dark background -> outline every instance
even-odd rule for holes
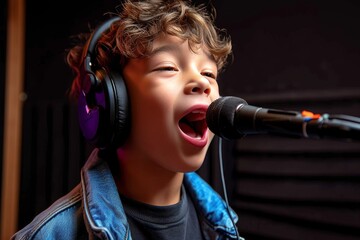
[[[218,14],[217,23],[220,28],[225,28],[232,37],[234,50],[234,59],[220,78],[221,94],[241,97],[251,105],[288,110],[308,110],[318,113],[334,113],[360,116],[360,29],[360,2],[355,0],[324,1],[314,0],[310,1],[282,0],[227,1],[213,0]],[[239,215],[239,233],[247,239],[326,239],[347,240],[360,238],[360,144],[356,142],[345,142],[333,140],[294,139],[287,137],[256,135],[237,140],[224,142],[225,176],[230,204]],[[103,12],[112,11],[119,1],[102,0],[90,1],[81,0],[73,1],[66,0],[60,1],[28,0],[26,4],[26,44],[25,89],[27,99],[24,106],[21,192],[19,207],[19,228],[23,227],[37,214],[76,185],[79,181],[79,172],[91,148],[83,140],[78,128],[76,106],[68,101],[66,94],[72,80],[72,74],[65,64],[65,51],[71,44],[70,36],[87,30],[101,21]],[[216,138],[206,161],[199,173],[222,195],[217,153]],[[3,96],[5,73],[6,23],[6,7],[1,7],[1,20],[0,82],[1,96]],[[1,0],[1,6],[6,6],[6,0]],[[3,106],[0,121],[3,126]]]

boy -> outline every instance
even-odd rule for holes
[[[195,172],[202,164],[213,135],[206,126],[205,113],[210,103],[219,97],[217,77],[231,51],[230,38],[221,37],[219,32],[213,25],[213,19],[206,13],[205,8],[191,6],[187,1],[171,0],[127,1],[123,3],[121,14],[93,33],[85,46],[76,46],[68,52],[68,63],[77,74],[73,82],[72,93],[79,98],[80,125],[85,137],[97,145],[81,171],[81,183],[68,194],[60,199],[39,215],[27,226],[14,235],[13,239],[157,239],[239,239],[234,223],[238,217],[231,210],[231,218],[223,200]]]

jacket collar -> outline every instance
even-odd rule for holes
[[[193,172],[191,173],[186,173],[185,175],[184,182],[185,186],[189,193],[192,199],[197,199],[193,202],[200,211],[207,221],[215,230],[219,230],[227,235],[228,237],[236,239],[236,231],[234,227],[233,223],[229,216],[225,201],[220,197],[218,193],[213,190],[208,183],[203,180],[200,176]],[[230,213],[235,224],[238,220],[238,215],[229,207]]]
[[[131,239],[130,230],[124,210],[110,169],[99,149],[94,149],[81,171],[81,181],[83,194],[84,216],[88,226],[94,234],[100,238],[111,239]],[[218,230],[224,233],[231,238],[236,238],[236,232],[233,225],[226,208],[225,202],[221,198],[208,184],[195,173],[186,173],[184,180],[185,187],[193,200],[196,207],[202,214],[213,229]],[[238,218],[235,212],[229,208],[233,219],[236,222]]]
[[[126,218],[112,174],[105,160],[100,157],[98,149],[94,149],[81,172],[81,180],[83,192],[83,201],[85,218],[94,234],[101,238],[114,239],[130,239],[130,234],[129,225]]]

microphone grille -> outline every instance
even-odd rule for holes
[[[237,97],[231,96],[226,96],[217,99],[210,104],[206,114],[206,119],[208,127],[213,133],[223,138],[228,139],[234,139],[239,138],[243,136],[243,134],[238,133],[236,127],[234,123],[234,119],[237,107],[241,104],[247,105],[247,102],[243,99]]]

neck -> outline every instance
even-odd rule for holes
[[[182,182],[184,174],[182,173],[170,171],[154,163],[156,162],[138,155],[136,151],[131,151],[125,148],[118,150],[119,174],[115,178],[118,189],[120,193],[134,200],[148,204],[158,206],[165,206],[175,204],[179,202]]]

